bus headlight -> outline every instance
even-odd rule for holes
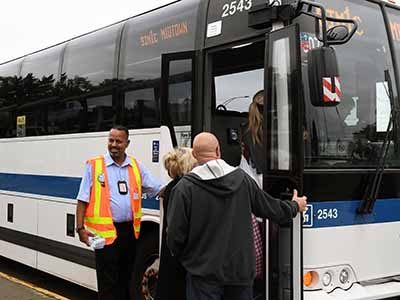
[[[343,269],[340,273],[339,277],[339,281],[343,284],[344,284],[348,283],[349,277],[349,271],[348,273],[347,269]]]
[[[325,272],[322,278],[322,282],[325,287],[329,286],[331,284],[332,280],[332,276],[330,272]]]
[[[349,289],[356,281],[356,277],[354,272],[350,265],[338,265],[334,266],[330,266],[317,268],[304,268],[303,280],[304,286],[304,290],[323,290],[329,293],[338,288],[345,290]]]

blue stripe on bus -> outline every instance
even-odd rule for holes
[[[303,215],[304,217],[303,228],[319,228],[341,226],[357,225],[400,221],[400,198],[393,198],[391,199],[378,199],[375,204],[372,214],[357,214],[357,208],[361,205],[361,201],[339,201],[317,202],[309,202],[307,212]]]
[[[4,173],[0,173],[0,190],[41,195],[65,198],[72,199],[76,199],[79,189],[81,178],[77,177],[48,176],[36,175],[28,175]],[[159,201],[154,198],[144,198],[142,204],[143,208],[154,209],[159,209]]]

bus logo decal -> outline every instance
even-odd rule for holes
[[[309,204],[308,203],[306,209],[303,213],[303,227],[313,227],[313,205]]]

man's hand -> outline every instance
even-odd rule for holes
[[[88,246],[90,246],[89,241],[89,237],[94,237],[95,235],[91,232],[85,229],[80,229],[78,233],[80,241],[84,243]]]
[[[299,209],[299,212],[304,212],[306,209],[307,202],[307,198],[306,196],[298,197],[298,193],[296,189],[294,189],[293,194],[293,196],[292,201],[296,201],[298,205]]]

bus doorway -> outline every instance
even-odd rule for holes
[[[249,108],[255,95],[264,90],[263,140],[268,142],[260,145],[263,164],[257,167],[255,177],[260,178],[260,186],[275,197],[287,199],[295,188],[302,193],[302,160],[293,159],[302,153],[302,142],[297,138],[302,118],[301,102],[298,94],[294,92],[298,87],[293,86],[300,82],[298,68],[299,57],[298,48],[298,28],[293,26],[275,33],[270,33],[259,39],[241,42],[209,51],[205,60],[206,72],[204,96],[205,117],[203,129],[212,131],[220,141],[222,158],[235,167],[241,165],[243,150],[242,141],[248,130]],[[264,254],[263,275],[255,280],[254,291],[254,299],[266,299],[293,300],[302,299],[302,236],[301,217],[299,216],[290,224],[280,225],[272,224],[266,220],[261,220]],[[207,108],[211,108],[207,117]],[[269,143],[266,139],[273,139]]]

